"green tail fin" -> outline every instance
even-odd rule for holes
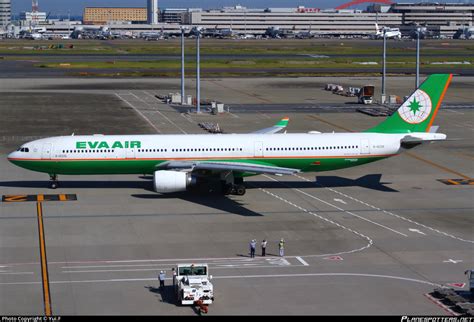
[[[411,96],[400,106],[396,112],[381,123],[374,127],[365,132],[388,133],[429,132],[430,129],[452,78],[452,74],[434,74],[429,76]]]

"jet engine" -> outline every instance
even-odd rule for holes
[[[190,173],[177,171],[160,170],[154,172],[154,190],[159,193],[170,193],[175,192],[186,191],[187,187],[196,183],[195,179]]]

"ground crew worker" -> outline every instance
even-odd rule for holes
[[[279,243],[278,245],[279,251],[279,256],[282,257],[284,256],[284,243],[285,243],[283,238],[282,238]]]
[[[266,256],[266,251],[267,241],[264,239],[261,243],[262,255],[261,255],[262,257]]]
[[[165,286],[165,278],[166,276],[164,271],[160,271],[159,278],[160,284],[160,288]]]
[[[173,277],[172,275],[173,281],[173,286],[175,286],[176,282],[176,278],[177,274],[175,268],[172,268],[172,273]]]
[[[256,241],[254,238],[250,243],[250,257],[253,258],[255,257]]]

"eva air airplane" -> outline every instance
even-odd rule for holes
[[[26,143],[8,156],[8,160],[19,167],[49,174],[51,179],[51,188],[58,187],[58,175],[127,174],[153,174],[154,190],[160,193],[178,192],[207,181],[217,180],[222,184],[224,193],[241,195],[245,194],[244,177],[261,174],[290,175],[299,172],[316,172],[347,168],[391,157],[422,143],[447,139],[445,134],[436,133],[437,128],[432,125],[452,77],[448,74],[436,74],[430,76],[399,108],[394,114],[375,127],[359,133],[322,133],[313,131],[308,133],[278,133],[287,126],[288,119],[283,119],[272,127],[248,134],[186,135],[119,135],[67,136],[46,138]]]

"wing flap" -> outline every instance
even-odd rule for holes
[[[230,171],[246,173],[262,174],[285,175],[289,175],[301,172],[298,169],[279,167],[256,164],[239,162],[223,162],[201,161],[168,161],[157,166],[157,170],[164,169],[186,169],[192,171],[200,170],[223,171]]]

